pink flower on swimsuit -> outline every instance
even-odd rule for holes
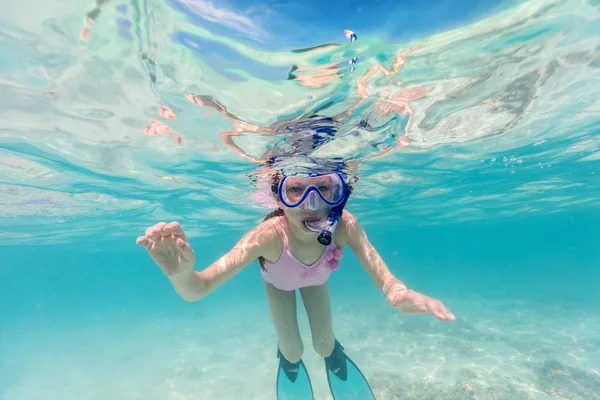
[[[325,258],[328,263],[328,266],[330,270],[336,270],[340,267],[340,263],[339,261],[343,256],[343,252],[339,249],[336,247],[327,251],[326,255],[325,253]]]

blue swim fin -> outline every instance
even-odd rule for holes
[[[332,395],[334,400],[366,400],[375,399],[370,386],[363,374],[353,361],[345,354],[344,349],[340,343],[336,340],[334,349],[331,355],[325,358],[325,364],[329,386]]]
[[[279,359],[279,365],[277,375],[277,385],[276,389],[277,393],[277,400],[314,400],[311,381],[304,364],[302,360],[295,363],[292,363],[285,358],[279,349],[277,355]]]

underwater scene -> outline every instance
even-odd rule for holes
[[[0,29],[0,364],[0,400],[226,400],[600,400],[600,13],[599,0],[314,1],[288,2],[241,0],[59,0],[3,2]]]

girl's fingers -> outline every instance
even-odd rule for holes
[[[152,240],[145,236],[142,236],[137,238],[136,243],[141,245],[149,251],[152,249],[153,244],[154,244]]]
[[[447,318],[445,314],[437,305],[433,304],[429,306],[434,316],[439,320],[446,320]]]
[[[455,319],[454,315],[438,300],[432,300],[428,305],[431,310],[436,318],[443,321],[454,321]]]
[[[165,222],[161,222],[149,228],[145,231],[145,236],[151,239],[158,239],[161,235],[162,230],[166,224]]]
[[[162,229],[162,234],[165,236],[170,236],[179,237],[186,241],[187,241],[184,231],[180,224],[175,221],[165,225]]]
[[[445,307],[443,303],[438,300],[428,297],[416,292],[411,291],[403,292],[391,293],[388,299],[392,306],[406,314],[412,315],[425,313],[434,315],[438,320],[447,321],[455,321],[456,319],[454,315]]]

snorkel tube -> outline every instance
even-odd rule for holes
[[[333,208],[331,212],[328,215],[325,225],[321,231],[318,236],[318,242],[325,246],[327,246],[331,244],[333,236],[341,218],[343,210],[348,199],[350,195],[350,190],[347,194],[341,203]]]

